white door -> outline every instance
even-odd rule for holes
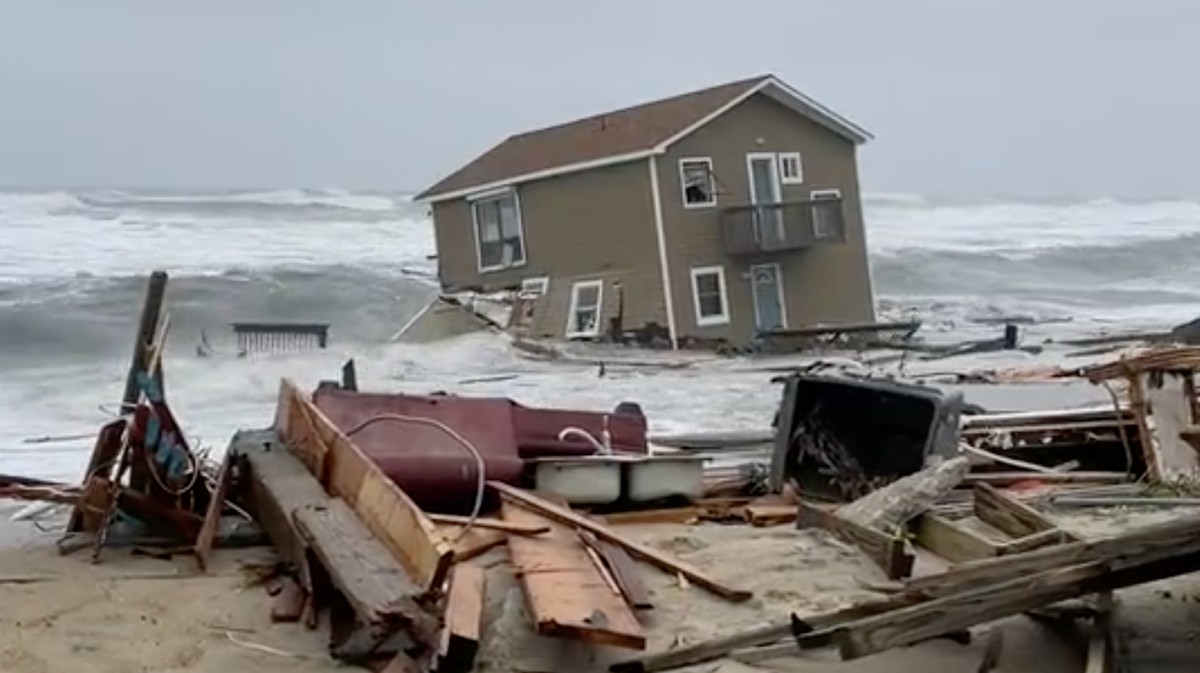
[[[784,240],[783,212],[775,205],[781,203],[781,189],[776,155],[772,153],[749,153],[747,157],[748,180],[751,205],[762,206],[755,209],[753,221],[757,240],[762,245],[768,248]]]
[[[786,312],[781,271],[778,264],[751,265],[750,270],[757,331],[762,332],[786,328]]]

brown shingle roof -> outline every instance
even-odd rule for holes
[[[649,150],[711,114],[769,78],[760,76],[606,113],[559,125],[511,136],[462,168],[417,195],[416,200],[494,183],[540,171]]]

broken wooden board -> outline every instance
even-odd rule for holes
[[[473,519],[467,516],[431,513],[427,515],[428,519],[438,525],[449,525],[502,531],[508,533],[520,535],[536,535],[548,532],[549,527],[529,527],[517,526],[510,523],[490,518],[478,517]]]
[[[971,484],[986,483],[998,486],[1009,485],[1021,482],[1037,482],[1058,484],[1073,483],[1117,484],[1131,481],[1132,477],[1127,472],[1092,471],[1060,472],[997,472],[980,472],[968,473],[963,479],[963,483]]]
[[[584,542],[593,548],[607,568],[629,606],[635,609],[652,609],[653,605],[648,591],[641,577],[640,572],[632,558],[624,548],[607,541],[598,539],[589,532],[583,531],[579,533]]]
[[[969,459],[959,456],[936,464],[904,477],[873,491],[838,509],[836,514],[840,520],[853,522],[864,527],[888,531],[904,526],[913,518],[924,512],[959,484],[967,473],[970,466]]]
[[[890,580],[910,577],[915,559],[915,555],[902,536],[893,536],[876,529],[866,527],[854,522],[843,520],[835,514],[806,501],[798,501],[798,511],[797,528],[815,527],[824,529],[846,543],[859,549],[882,569]]]
[[[346,599],[363,624],[379,629],[381,636],[402,627],[422,642],[433,642],[436,628],[435,621],[418,603],[424,590],[415,585],[394,556],[366,527],[344,501],[335,497],[326,503],[304,505],[293,512],[294,521],[303,541],[320,562],[332,584]]]
[[[1151,447],[1145,447],[1148,471],[1151,478],[1160,481],[1175,481],[1181,479],[1194,479],[1200,476],[1200,456],[1182,433],[1200,420],[1193,416],[1192,402],[1195,398],[1188,392],[1195,390],[1194,375],[1193,371],[1149,371],[1130,380],[1130,385],[1138,387],[1142,391],[1141,408],[1134,411],[1145,415]]]
[[[916,522],[917,543],[938,556],[954,563],[992,557],[998,555],[997,547],[991,541],[943,516],[926,512]]]
[[[456,563],[451,575],[443,628],[439,645],[437,673],[465,673],[472,670],[479,646],[485,593],[485,576],[483,568],[473,563]]]
[[[748,600],[753,593],[728,586],[696,568],[647,545],[637,542],[575,512],[521,489],[499,482],[489,481],[488,485],[499,492],[505,500],[518,503],[549,519],[590,532],[598,538],[623,547],[631,556],[652,564],[673,575],[682,575],[690,582],[730,601],[737,602]]]
[[[705,508],[696,506],[609,513],[601,518],[609,525],[632,525],[665,523],[672,524],[686,524],[695,523],[703,519],[706,512]]]
[[[439,593],[453,560],[453,549],[437,532],[435,526],[406,494],[338,428],[329,420],[292,381],[282,379],[275,421],[277,431],[289,447],[332,494],[342,498],[406,568],[415,582],[430,593]]]
[[[221,466],[216,486],[211,496],[204,521],[193,547],[198,566],[201,572],[207,572],[208,558],[212,548],[220,522],[221,515],[232,477],[232,469],[234,457],[233,453],[227,452]]]
[[[455,562],[460,563],[473,559],[494,548],[502,545],[508,540],[508,534],[500,531],[477,528],[472,528],[463,533],[461,527],[450,525],[440,525],[437,530],[452,546]]]
[[[286,447],[273,430],[237,432],[231,441],[228,451],[241,457],[249,467],[249,478],[251,489],[251,514],[267,533],[283,559],[298,569],[303,583],[307,584],[305,545],[296,528],[292,513],[310,504],[326,504],[332,500],[306,468]]]
[[[792,503],[784,504],[756,504],[752,503],[745,507],[746,516],[751,525],[758,527],[763,527],[793,523],[798,515],[796,506]]]
[[[552,523],[550,533],[537,537],[510,536],[508,542],[513,564],[520,578],[535,627],[539,634],[643,650],[646,640],[642,628],[636,617],[621,597],[613,592],[592,561],[575,531],[565,525]],[[526,525],[547,525],[549,520],[511,500],[506,500],[502,506],[503,520]]]
[[[986,483],[981,483],[974,486],[974,513],[982,521],[1015,538],[1021,538],[1043,532],[1058,529],[1057,524],[1049,520],[1046,516],[1029,505],[1013,498]]]

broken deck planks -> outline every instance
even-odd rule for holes
[[[258,431],[239,431],[232,439],[228,451],[242,457],[248,465],[252,495],[252,513],[255,519],[264,529],[284,559],[300,570],[302,578],[306,578],[304,544],[299,535],[291,513],[307,505],[326,503],[332,500],[305,467],[285,446],[273,430]]]
[[[334,587],[338,589],[363,621],[376,624],[391,623],[407,623],[422,640],[432,639],[435,628],[432,617],[426,614],[417,603],[424,591],[415,585],[392,554],[366,527],[344,501],[336,498],[326,503],[304,505],[292,513],[301,537],[321,563]]]
[[[473,518],[466,516],[431,513],[427,515],[428,519],[436,524],[463,527],[467,527],[502,531],[508,533],[520,535],[536,535],[548,532],[549,528],[544,526],[520,526],[500,520],[479,517]]]
[[[463,532],[460,527],[449,525],[438,526],[439,533],[452,544],[456,564],[473,559],[494,548],[502,545],[508,540],[508,534],[499,531],[477,528],[473,528]]]
[[[452,571],[443,628],[439,647],[437,673],[464,673],[472,670],[479,646],[485,587],[485,575],[482,567],[469,563],[458,563]]]
[[[916,527],[917,543],[940,557],[952,562],[959,562],[992,557],[998,555],[997,545],[978,534],[945,517],[927,512],[918,519]]]
[[[989,484],[979,483],[974,486],[974,512],[979,519],[1016,539],[1056,529],[1057,525],[1036,509],[1007,495]]]
[[[635,609],[652,609],[653,605],[648,591],[632,558],[624,548],[607,541],[598,539],[589,532],[581,531],[581,538],[596,551],[606,566],[628,604]]]
[[[681,575],[694,584],[730,601],[739,602],[752,598],[752,592],[736,589],[722,583],[696,568],[649,546],[635,541],[577,513],[530,493],[500,482],[488,481],[489,486],[500,492],[504,499],[519,503],[554,521],[593,533],[598,538],[623,547],[631,556],[652,564],[673,575]]]
[[[884,571],[889,579],[900,579],[910,576],[916,558],[902,536],[891,536],[880,530],[863,526],[855,522],[844,520],[834,514],[808,502],[798,501],[797,528],[817,527],[826,530],[844,542],[858,548]]]
[[[227,452],[221,466],[217,482],[212,493],[204,521],[196,540],[193,548],[199,569],[203,572],[207,571],[208,558],[212,548],[220,522],[221,514],[224,508],[225,500],[232,478],[232,470],[235,457],[233,453]]]
[[[588,555],[579,536],[567,526],[555,523],[548,534],[536,538],[513,536],[507,540],[512,561],[520,578],[537,632],[543,635],[576,639],[596,644],[605,644],[636,649],[644,649],[646,640],[641,625],[623,599],[612,591]],[[549,521],[541,515],[511,501],[502,504],[503,519],[517,524],[544,525]]]
[[[291,448],[333,495],[343,498],[372,532],[377,535],[409,572],[414,580],[430,594],[440,591],[453,560],[452,547],[438,534],[434,525],[406,494],[338,428],[329,420],[293,382],[284,378],[281,383],[276,418],[276,429]]]

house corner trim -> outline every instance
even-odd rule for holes
[[[672,350],[678,349],[678,341],[671,280],[663,214],[663,208],[657,166],[657,155],[651,155],[648,159],[648,168],[650,175],[650,184],[653,210],[665,308],[667,315],[667,324]]]

